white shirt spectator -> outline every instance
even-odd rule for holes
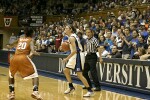
[[[117,37],[116,40],[116,44],[119,49],[119,51],[122,47],[122,39],[119,37]]]
[[[102,54],[102,57],[106,57],[109,53],[108,51],[104,50]],[[99,53],[98,52],[96,53],[99,58]]]

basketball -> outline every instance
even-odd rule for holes
[[[70,50],[69,43],[67,42],[63,42],[61,45],[63,51],[69,51]]]

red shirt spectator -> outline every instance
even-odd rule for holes
[[[59,33],[55,41],[55,49],[57,52],[61,44],[62,38],[63,37],[61,33]]]

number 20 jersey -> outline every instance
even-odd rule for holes
[[[18,55],[22,54],[27,55],[29,55],[31,50],[30,47],[30,43],[32,40],[32,38],[28,37],[27,38],[23,37],[21,37],[20,39],[19,37],[18,45],[17,45],[15,54]]]

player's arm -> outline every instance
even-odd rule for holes
[[[30,47],[31,51],[30,52],[29,57],[32,57],[34,55],[41,55],[39,53],[34,50],[34,46],[33,39],[30,43]]]
[[[75,53],[76,55],[77,49],[76,51],[75,38],[74,37],[70,37],[69,39],[71,46],[72,44],[73,50],[70,55],[67,55],[69,56],[65,59],[66,61],[69,60]]]

